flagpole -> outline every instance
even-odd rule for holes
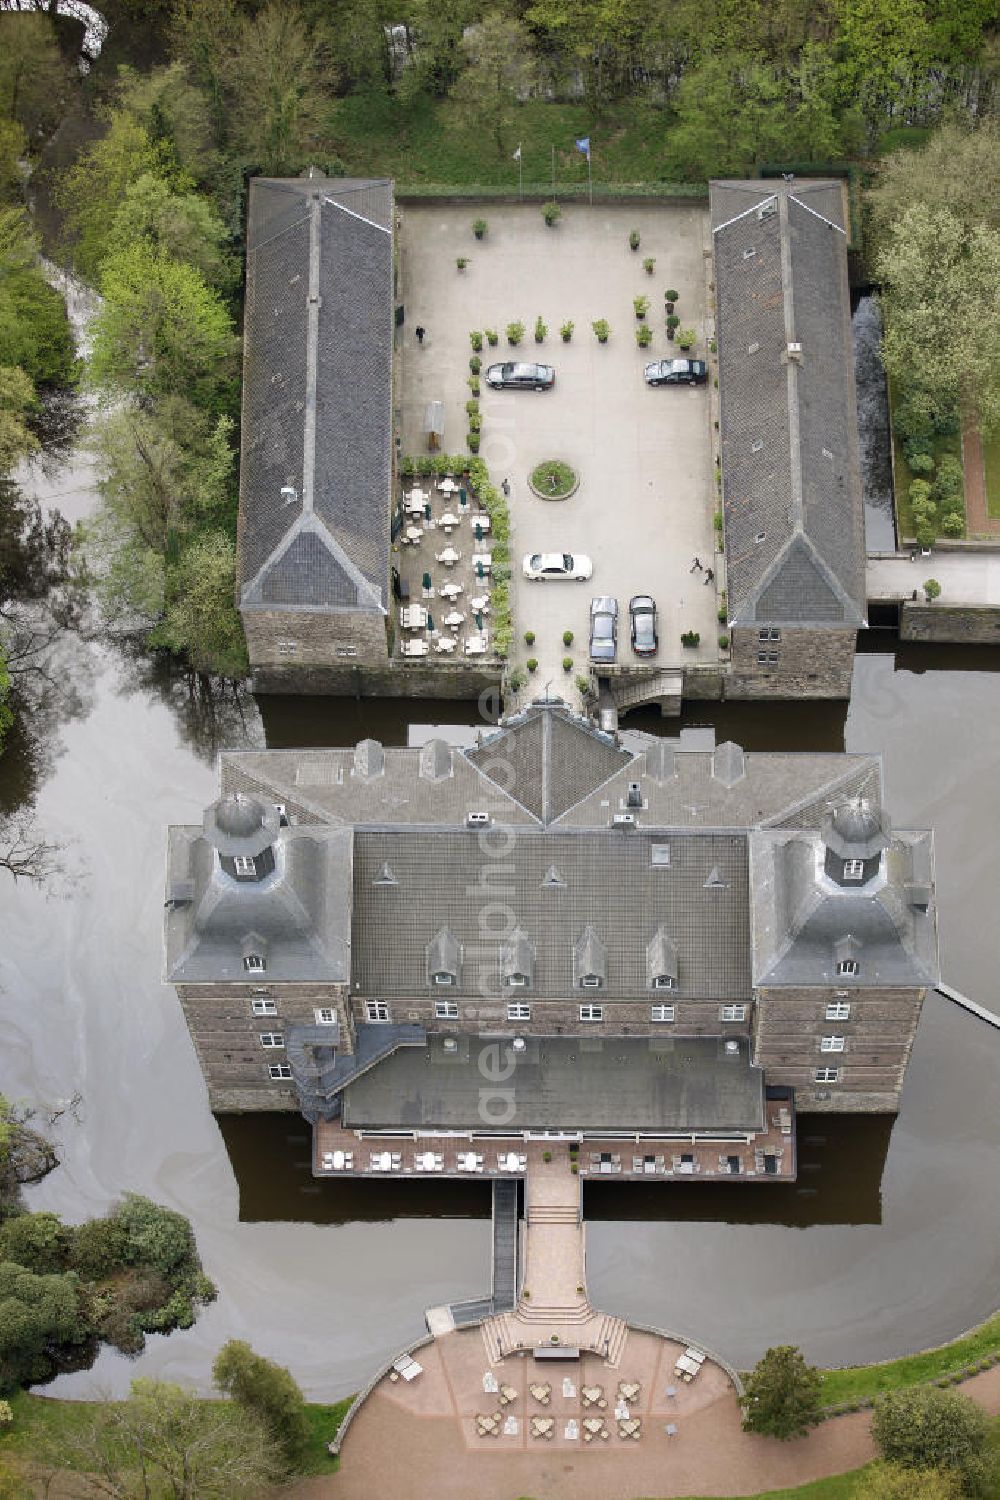
[[[588,164],[588,178],[589,200],[590,207],[593,205],[592,165],[591,162],[591,151],[588,146],[587,158]]]
[[[519,144],[518,153],[519,181],[519,201],[523,201],[523,159],[520,145]]]
[[[552,176],[552,185],[553,199],[555,199],[556,191],[556,175],[555,152],[555,147],[552,143],[551,152]]]

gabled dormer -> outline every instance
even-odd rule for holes
[[[669,936],[665,928],[661,925],[647,945],[646,958],[647,988],[653,992],[672,991],[678,988],[679,970],[677,945]]]
[[[603,989],[607,983],[607,957],[605,945],[597,934],[593,926],[588,924],[575,945],[573,959],[573,971],[574,985],[578,990]]]
[[[461,945],[448,927],[441,927],[427,946],[427,982],[432,989],[456,989],[459,983],[461,968]]]
[[[505,989],[521,990],[530,988],[534,978],[535,950],[525,931],[517,926],[501,947],[501,981]]]

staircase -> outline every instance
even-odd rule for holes
[[[529,1226],[547,1223],[555,1223],[576,1225],[580,1223],[580,1207],[567,1204],[529,1204],[527,1216],[527,1222]]]
[[[628,676],[615,677],[610,680],[611,693],[620,714],[631,708],[645,704],[658,703],[663,716],[674,716],[680,714],[684,675],[681,669],[662,669],[644,677]]]

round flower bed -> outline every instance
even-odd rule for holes
[[[540,498],[550,500],[560,500],[570,497],[579,486],[579,477],[574,468],[562,461],[553,459],[543,461],[534,468],[529,476],[529,485],[533,493]]]

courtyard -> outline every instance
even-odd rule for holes
[[[400,209],[400,299],[405,305],[396,396],[404,454],[427,452],[424,416],[429,401],[444,403],[443,451],[462,452],[466,446],[470,331],[498,330],[499,344],[481,349],[482,366],[514,357],[555,366],[555,388],[542,393],[481,390],[481,451],[495,484],[509,480],[515,665],[538,659],[527,697],[548,689],[574,701],[576,677],[587,672],[590,599],[600,593],[618,598],[618,664],[640,666],[629,642],[628,607],[632,594],[650,593],[659,605],[659,668],[718,659],[718,582],[691,568],[694,557],[714,568],[712,425],[712,387],[651,389],[642,380],[645,363],[681,352],[666,337],[663,291],[676,288],[681,326],[695,330],[694,356],[706,357],[714,327],[707,315],[710,240],[707,210],[698,204],[566,206],[557,228],[547,228],[538,205],[403,205]],[[584,552],[595,566],[589,582],[528,582],[520,570],[526,552]],[[529,490],[528,475],[538,463],[553,458],[568,462],[579,474],[579,489],[564,501],[541,500]],[[651,345],[645,350],[636,345],[633,297],[648,296]],[[520,347],[511,349],[504,330],[515,320],[526,325]],[[590,325],[603,317],[612,327],[607,344],[599,343]],[[483,240],[475,239],[471,222],[482,215],[489,223]],[[683,647],[680,634],[693,631],[701,637],[696,647]],[[543,342],[535,343],[535,318],[547,325]],[[562,342],[560,327],[573,322],[571,342]],[[641,235],[636,252],[628,244],[632,229]],[[643,269],[647,256],[655,260],[653,275]],[[414,335],[418,325],[427,331],[421,345]]]

